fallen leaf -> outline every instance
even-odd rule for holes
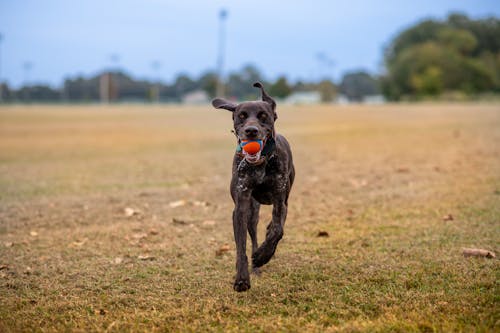
[[[172,221],[174,224],[185,225],[187,224],[187,222],[183,220],[175,218],[173,218]]]
[[[492,251],[490,251],[482,249],[469,248],[465,248],[464,247],[463,252],[464,257],[469,257],[473,256],[478,257],[485,257],[490,259],[496,257],[495,253]]]
[[[204,201],[193,201],[193,204],[194,206],[205,207],[209,206],[209,203]]]
[[[170,202],[169,205],[171,208],[174,208],[186,205],[186,201],[184,200],[178,200],[176,201]]]
[[[4,243],[5,247],[12,247],[14,243],[12,242],[6,242]]]
[[[133,238],[138,240],[142,239],[147,238],[148,234],[146,233],[137,233],[132,235]]]
[[[106,313],[107,312],[103,309],[100,309],[99,312],[100,315],[105,315]]]
[[[396,169],[396,172],[401,173],[406,173],[410,172],[410,169],[406,167],[400,167]]]
[[[155,257],[147,255],[139,255],[137,258],[140,260],[145,260],[143,261],[150,260],[155,260]]]
[[[229,244],[225,244],[223,245],[217,250],[216,251],[216,256],[220,256],[224,254],[225,253],[227,253],[230,249]]]
[[[317,235],[317,237],[329,237],[329,233],[326,231],[319,231]]]
[[[315,183],[319,181],[319,177],[315,176],[312,176],[308,177],[308,180],[313,183]]]
[[[88,238],[85,238],[80,241],[74,241],[68,246],[73,247],[82,247],[88,240]]]
[[[149,234],[153,235],[157,235],[160,233],[155,229],[150,229]]]
[[[359,180],[355,179],[350,179],[349,181],[351,185],[355,188],[358,188],[366,186],[369,183],[364,179]]]
[[[0,270],[8,269],[8,266],[4,264],[0,265]]]
[[[442,217],[443,221],[453,221],[454,219],[452,215],[450,214],[448,214]]]
[[[32,271],[31,267],[26,267],[26,268],[23,273],[27,275],[31,275]]]
[[[206,220],[202,222],[202,225],[207,226],[213,226],[217,223],[213,220]]]
[[[114,258],[113,263],[116,264],[121,264],[123,262],[123,258],[119,257],[115,257],[117,258]]]
[[[130,217],[134,215],[139,215],[140,213],[140,211],[129,207],[126,207],[124,210],[125,216]]]
[[[30,231],[30,235],[33,237],[39,236],[37,235],[39,234],[35,231]]]

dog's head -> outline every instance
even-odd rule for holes
[[[221,109],[225,109],[233,113],[234,130],[239,140],[243,141],[248,140],[260,140],[265,141],[274,135],[274,123],[277,118],[276,109],[276,102],[266,92],[260,82],[256,82],[253,86],[261,89],[262,101],[251,101],[243,102],[238,104],[221,98],[216,98],[212,101],[212,105],[216,108]]]
[[[270,138],[274,138],[274,123],[277,118],[276,109],[276,102],[266,92],[263,86],[260,82],[256,82],[253,86],[261,89],[262,101],[251,101],[243,102],[238,104],[221,98],[216,98],[212,101],[212,105],[218,109],[225,109],[232,112],[233,116],[234,130],[239,142],[246,141],[263,141],[259,152],[253,155],[249,156],[245,152],[247,161],[259,161],[261,152],[266,143]]]

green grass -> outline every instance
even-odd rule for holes
[[[283,239],[276,254],[259,277],[252,276],[252,288],[244,294],[232,291],[235,253],[231,217],[232,203],[227,189],[234,146],[229,113],[206,108],[144,107],[8,107],[0,108],[0,265],[7,266],[0,270],[0,332],[35,331],[115,332],[132,331],[211,331],[272,332],[276,331],[347,332],[492,332],[500,330],[500,267],[498,259],[463,258],[462,247],[477,247],[500,252],[500,108],[494,104],[397,104],[384,106],[314,107],[288,107],[279,109],[278,130],[292,142],[297,173]],[[262,242],[272,210],[264,206],[258,233]],[[215,251],[225,244],[230,244],[230,252],[217,257]],[[168,202],[184,199],[189,204],[172,209]],[[127,218],[124,207],[136,208],[141,213]],[[194,200],[209,202],[207,207],[193,205]],[[183,219],[187,224],[172,224],[172,218]],[[316,237],[319,231],[327,231],[330,237]],[[451,221],[442,220],[446,214],[454,215]],[[215,225],[202,223],[213,219]]]

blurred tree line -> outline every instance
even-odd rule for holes
[[[111,73],[113,90],[116,90],[115,100],[127,102],[137,102],[154,101],[158,92],[161,102],[180,102],[187,93],[198,91],[205,91],[209,97],[215,97],[215,93],[217,81],[217,76],[215,72],[207,71],[195,79],[184,73],[178,74],[171,84],[143,80],[136,80],[122,71],[115,71]],[[327,79],[317,83],[305,83],[301,81],[291,84],[285,76],[281,76],[274,81],[266,81],[257,67],[249,64],[238,70],[228,74],[226,80],[226,96],[237,100],[254,99],[259,96],[259,91],[252,86],[255,81],[262,81],[271,94],[277,98],[285,98],[295,91],[319,91],[323,101],[330,102],[335,98],[337,91],[336,85]],[[65,79],[62,88],[58,89],[43,85],[28,85],[16,90],[11,89],[4,84],[2,91],[4,102],[96,102],[100,101],[101,76],[107,72],[103,72],[87,78],[81,76]]]
[[[446,94],[473,95],[486,92],[500,92],[500,20],[492,18],[473,20],[464,15],[451,13],[445,21],[425,20],[402,32],[394,39],[385,52],[385,59],[386,73],[381,79],[381,85],[384,93],[389,99],[398,100],[405,98],[416,98]]]
[[[295,92],[318,92],[322,102],[332,102],[340,95],[351,101],[362,102],[368,97],[384,95],[388,100],[417,99],[444,95],[454,98],[466,98],[484,93],[500,93],[500,20],[493,18],[473,20],[462,14],[450,14],[445,21],[425,20],[399,33],[384,51],[385,69],[383,75],[372,75],[364,71],[356,71],[345,73],[339,83],[335,83],[328,79],[307,82],[301,81],[289,82],[286,76],[280,76],[274,81],[267,81],[257,67],[250,65],[229,73],[225,79],[227,97],[239,100],[256,99],[259,92],[251,86],[256,80],[264,83],[271,95],[283,99]],[[114,100],[129,102],[159,101],[166,102],[181,102],[184,95],[197,91],[205,91],[209,97],[214,97],[217,80],[216,72],[208,71],[195,78],[181,72],[171,83],[135,79],[120,70],[111,73]],[[82,77],[67,78],[60,90],[44,85],[29,85],[16,89],[11,89],[4,84],[1,90],[3,102],[96,102],[100,100],[100,81],[104,72],[88,78]]]

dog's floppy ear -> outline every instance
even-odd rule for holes
[[[234,103],[220,98],[215,98],[212,102],[213,107],[217,108],[218,109],[225,109],[229,111],[234,112],[237,106],[238,105]]]
[[[277,118],[277,114],[275,110],[276,108],[276,104],[275,100],[268,95],[264,89],[263,85],[259,82],[255,82],[253,85],[254,87],[259,88],[260,88],[262,97],[262,101],[264,101],[271,105],[272,108],[274,112],[274,117],[276,121]]]

